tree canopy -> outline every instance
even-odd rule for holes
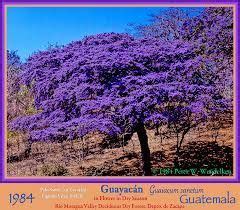
[[[167,42],[155,37],[135,38],[127,34],[105,33],[87,37],[80,41],[73,42],[68,45],[33,54],[22,67],[23,71],[22,78],[24,84],[33,91],[35,107],[40,111],[36,114],[17,118],[10,123],[10,129],[26,131],[30,134],[30,141],[60,140],[70,140],[81,138],[89,133],[100,132],[119,140],[118,136],[128,133],[133,134],[137,131],[143,153],[145,175],[150,175],[149,168],[150,161],[145,128],[152,129],[157,126],[166,125],[176,133],[178,147],[181,146],[185,134],[192,128],[216,114],[231,109],[232,98],[225,97],[222,93],[223,89],[219,80],[219,72],[229,60],[226,56],[219,57],[216,63],[214,59],[218,54],[230,53],[231,47],[215,48],[210,45],[219,45],[220,40],[216,40],[217,33],[226,28],[226,36],[230,36],[228,26],[221,28],[226,24],[224,16],[216,16],[220,18],[219,23],[212,22],[214,31],[209,32],[209,23],[206,19],[211,17],[202,16],[201,20],[197,19],[183,24],[183,30],[189,27],[188,32],[201,26],[201,31],[195,33],[197,37],[192,41],[192,35],[184,34],[185,38],[172,40]],[[213,35],[212,39],[208,33]]]

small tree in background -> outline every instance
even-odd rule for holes
[[[22,64],[20,60],[20,57],[18,56],[16,51],[7,51],[7,102],[8,100],[7,109],[7,119],[10,121],[15,118],[19,116],[30,115],[35,113],[36,111],[33,105],[34,99],[30,89],[27,88],[21,81],[22,68],[21,66]]]
[[[20,81],[19,74],[21,71],[20,65],[21,67],[20,57],[18,56],[16,51],[7,51],[7,91],[8,109],[7,116],[9,120],[10,120],[17,116],[20,111],[19,109],[20,109],[19,103],[21,103],[19,100],[18,93],[20,90]]]
[[[190,11],[182,10],[184,9],[175,8],[172,8],[162,11],[158,14],[152,14],[151,16],[151,20],[149,24],[141,25],[133,25],[133,32],[136,36],[148,38],[155,38],[159,39],[163,41],[168,41],[181,40],[182,38],[182,34],[183,24],[190,19],[189,15]]]

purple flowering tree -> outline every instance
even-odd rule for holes
[[[225,7],[220,7],[218,8],[206,8],[200,16],[190,19],[183,24],[183,39],[190,42],[194,42],[198,43],[198,49],[200,54],[205,57],[208,57],[209,62],[204,64],[214,69],[215,74],[214,81],[221,90],[223,96],[229,99],[233,98],[233,9]]]
[[[155,38],[136,39],[126,34],[119,34],[111,33],[87,37],[81,41],[71,43],[67,46],[40,52],[31,56],[23,66],[24,71],[22,75],[23,81],[33,92],[35,106],[38,110],[37,114],[17,118],[8,125],[13,130],[20,130],[29,133],[29,142],[50,140],[54,141],[73,140],[95,132],[102,133],[120,142],[119,136],[125,136],[126,141],[130,139],[133,134],[137,133],[141,148],[144,175],[151,176],[151,160],[146,127],[153,130],[157,126],[167,125],[169,129],[176,134],[177,144],[177,152],[179,152],[185,136],[190,130],[206,120],[211,112],[211,104],[218,103],[226,103],[219,93],[214,84],[202,79],[205,73],[214,75],[214,71],[208,72],[202,72],[198,75],[198,60],[202,58],[195,49],[195,45],[187,42],[175,41],[167,43]]]
[[[215,74],[214,78],[208,78],[206,74],[206,79],[213,79],[221,90],[223,96],[228,99],[233,98],[233,24],[233,8],[227,7],[207,7],[202,10],[196,10],[194,16],[188,15],[192,12],[194,12],[193,8],[190,10],[184,10],[177,8],[171,8],[158,14],[153,14],[152,19],[149,24],[135,26],[136,34],[142,37],[150,38],[154,37],[165,41],[180,40],[188,42],[196,43],[196,51],[204,57],[207,57],[208,62],[203,61],[202,66],[203,70],[207,66],[210,68],[215,68]]]
[[[223,122],[227,121],[232,122],[232,107],[231,102],[233,99],[233,9],[229,7],[206,7],[196,16],[188,16],[183,10],[175,9],[171,9],[159,14],[152,16],[154,17],[150,24],[142,26],[138,26],[136,29],[139,34],[144,37],[155,37],[162,40],[167,40],[167,37],[171,37],[171,40],[181,40],[187,43],[195,44],[195,48],[194,52],[199,56],[191,62],[190,72],[194,72],[194,80],[198,80],[199,83],[204,81],[214,86],[214,89],[218,91],[219,95],[219,98],[224,98],[225,102],[221,105],[217,104],[213,105],[212,109],[211,118],[212,130],[215,130],[218,134],[218,130],[223,126]],[[219,106],[223,108],[224,107],[225,112],[220,112]],[[223,105],[227,100],[227,104]]]

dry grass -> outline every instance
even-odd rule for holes
[[[89,136],[82,140],[76,140],[71,142],[67,141],[61,143],[43,142],[33,143],[31,153],[29,157],[21,155],[26,148],[26,134],[18,134],[8,138],[7,146],[8,156],[7,172],[8,176],[107,176],[142,176],[142,169],[140,146],[136,135],[135,134],[126,146],[118,148],[103,148],[104,136],[101,135]],[[148,135],[153,167],[157,168],[166,167],[174,167],[175,149],[176,141],[174,137],[161,141],[159,136],[155,136],[154,131],[149,130]],[[215,141],[213,132],[207,131],[205,127],[203,127],[199,130],[194,130],[187,135],[184,143],[183,148],[191,142],[211,142]],[[216,143],[221,147],[222,146],[233,147],[233,131],[232,127],[221,129]]]

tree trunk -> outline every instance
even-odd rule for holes
[[[155,136],[159,135],[159,126],[156,127]]]
[[[174,166],[177,167],[179,166],[179,160],[180,152],[182,145],[183,142],[186,134],[189,132],[190,128],[189,126],[188,128],[184,130],[181,136],[181,139],[179,139],[179,135],[177,132],[177,144],[176,157],[174,162]]]
[[[20,161],[25,159],[29,158],[32,150],[32,142],[30,141],[26,143],[26,147],[24,151],[24,152],[19,155],[19,159]]]
[[[148,139],[144,125],[142,123],[137,126],[137,133],[139,140],[141,148],[142,158],[143,164],[143,168],[144,176],[150,176],[152,175],[151,170],[151,165],[150,152],[148,143]]]
[[[178,161],[179,157],[179,150],[180,152],[179,145],[179,133],[177,133],[177,138],[176,136],[177,140],[176,153],[174,160],[174,167],[177,168],[179,167],[179,159]]]

